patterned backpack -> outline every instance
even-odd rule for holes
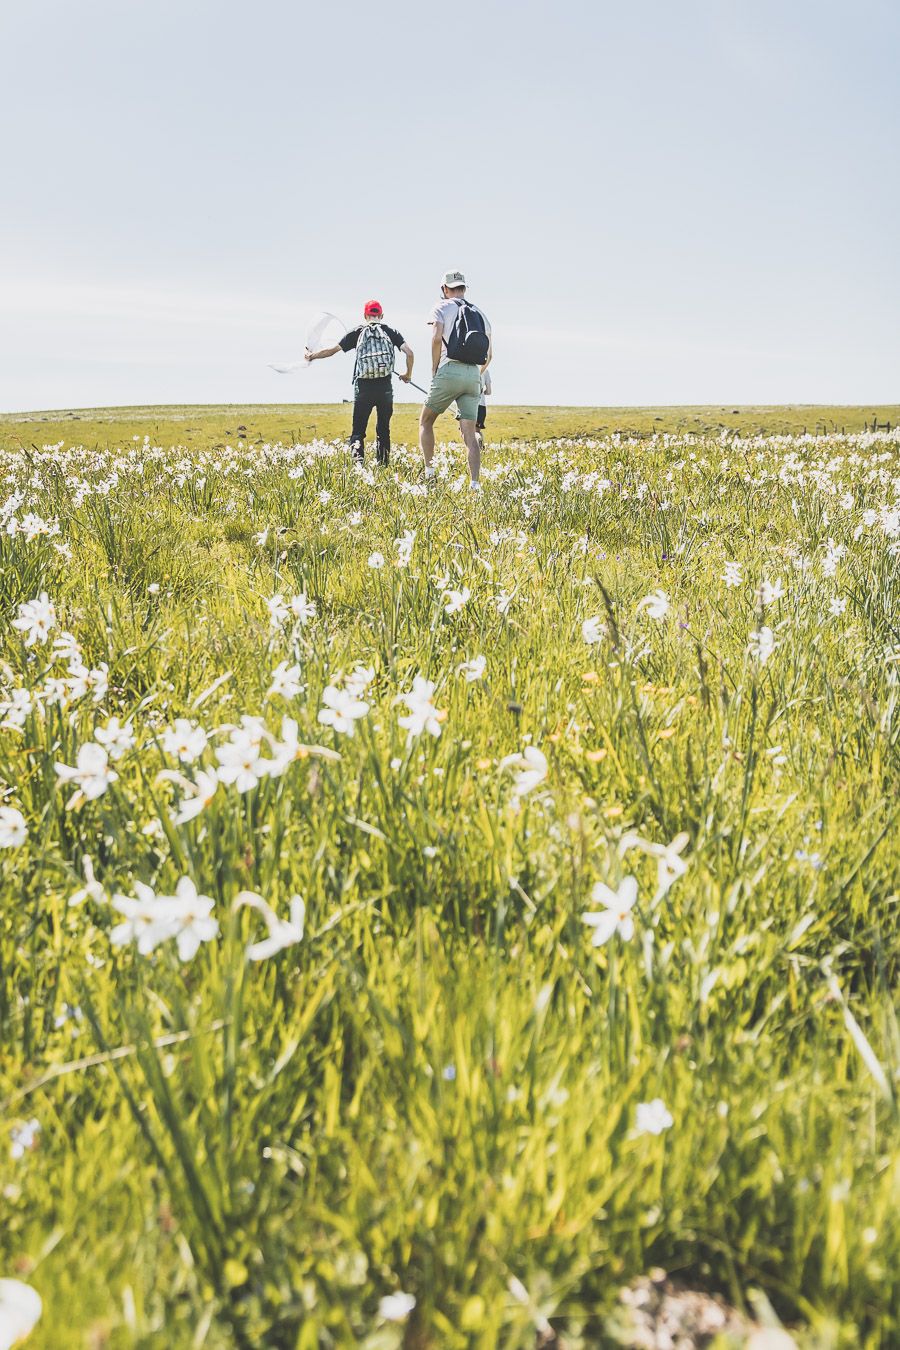
[[[379,323],[373,322],[364,326],[358,340],[356,351],[356,361],[354,369],[354,380],[390,377],[394,370],[394,345]]]

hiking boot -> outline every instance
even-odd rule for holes
[[[379,466],[386,467],[389,463],[389,451],[378,447],[376,453],[376,462]]]

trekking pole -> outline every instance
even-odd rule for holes
[[[404,382],[427,396],[429,391],[423,388],[411,380]],[[399,374],[396,370],[392,373],[399,378]]]

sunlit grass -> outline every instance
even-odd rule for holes
[[[743,1308],[759,1288],[805,1346],[888,1346],[900,1339],[898,931],[900,436],[695,436],[534,438],[489,449],[483,497],[468,495],[459,448],[441,454],[442,477],[424,493],[416,452],[399,447],[388,472],[359,477],[337,443],[221,439],[197,414],[197,434],[83,435],[55,446],[0,449],[0,804],[21,814],[27,837],[0,849],[0,1274],[27,1280],[44,1299],[34,1345],[54,1346],[536,1346],[549,1321],[569,1346],[605,1345],[618,1289],[656,1265]],[[186,962],[167,939],[146,955],[110,936],[123,917],[110,903],[142,883],[167,896],[185,875],[213,902],[218,931]],[[191,819],[183,808],[202,772],[222,771],[243,715],[264,719],[256,783],[219,782]],[[97,797],[61,772],[115,719],[131,732]],[[255,892],[286,922],[294,895],[305,901],[303,937],[259,962],[245,956],[268,926],[240,893]],[[583,921],[631,876],[638,898],[610,936]],[[208,733],[194,758],[179,759],[167,734],[179,718]],[[20,616],[45,591],[56,612],[45,643]],[[363,714],[342,695],[361,665]],[[419,728],[416,723],[415,677],[432,685]],[[343,708],[353,734],[318,714]],[[78,649],[52,652],[64,631]]]

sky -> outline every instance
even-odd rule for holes
[[[341,355],[285,377],[267,367],[300,358],[309,327],[323,309],[355,324],[367,299],[376,298],[416,351],[416,382],[429,382],[429,315],[445,268],[462,268],[494,328],[494,390],[498,403],[611,405],[900,402],[900,6],[889,0],[485,0],[443,4],[254,0],[0,0],[0,48],[4,53],[0,211],[0,411],[176,403],[328,402],[351,397],[352,358]]]

